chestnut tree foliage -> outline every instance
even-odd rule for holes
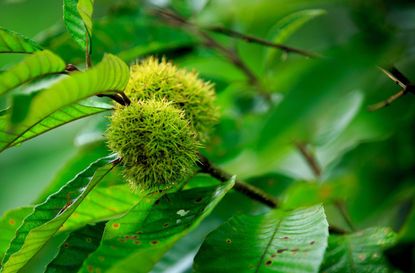
[[[414,52],[415,6],[411,1],[269,0],[218,0],[118,1],[64,0],[59,4],[63,12],[60,21],[31,38],[11,27],[0,27],[0,272],[207,272],[285,272],[289,273],[338,272],[415,272],[415,199],[414,84]],[[15,9],[14,16],[27,25],[36,20],[37,11],[57,12],[42,1],[0,2],[1,12],[19,5],[32,7],[31,19]],[[52,161],[42,161],[42,156],[55,154],[58,146],[71,152],[59,170],[52,168]],[[37,173],[47,174],[48,180],[36,185]],[[24,173],[25,179],[9,179],[9,173]],[[36,147],[40,154],[25,152],[31,147]],[[14,161],[15,154],[21,154],[22,161]],[[18,191],[16,185],[26,189],[24,194]]]

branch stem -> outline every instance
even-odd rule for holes
[[[287,53],[295,53],[306,57],[313,58],[322,57],[316,53],[311,52],[296,48],[287,46],[282,44],[275,43],[253,36],[245,34],[232,30],[221,27],[210,27],[206,30],[213,32],[224,35],[234,38],[242,40],[248,43],[253,43],[282,50]]]
[[[254,200],[266,205],[271,208],[276,208],[278,205],[277,201],[271,196],[267,194],[267,193],[256,187],[240,180],[236,179],[234,189],[239,192]],[[203,155],[199,155],[199,160],[198,164],[200,168],[200,172],[208,174],[222,182],[229,181],[232,177],[232,175],[219,168],[215,166],[205,157]]]
[[[320,167],[314,155],[307,148],[306,144],[302,143],[297,143],[295,144],[297,148],[306,161],[308,165],[312,171],[315,177],[318,178],[321,176],[322,172]]]

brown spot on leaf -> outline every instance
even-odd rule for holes
[[[279,249],[278,248],[277,253],[280,254],[288,250],[287,248],[282,248],[284,249]]]
[[[310,245],[314,245],[315,243],[315,241],[312,241],[311,240]]]
[[[88,237],[84,240],[88,243],[91,243],[92,242],[92,238]]]
[[[137,240],[135,240],[134,243],[136,245],[140,245],[141,243],[141,241]]]
[[[87,267],[87,271],[92,273],[93,271],[94,273],[94,267],[92,265],[88,265]]]
[[[150,244],[155,245],[159,243],[159,241],[155,240],[154,240],[150,242],[152,243]]]
[[[134,233],[138,234],[142,234],[144,232],[140,231],[138,231]]]
[[[265,263],[266,266],[270,266],[272,263],[272,261],[271,260],[267,260]]]
[[[118,223],[114,223],[112,226],[113,229],[118,229],[120,226],[120,224]]]
[[[298,248],[295,248],[291,250],[292,254],[296,254],[299,250]]]
[[[281,238],[285,240],[289,239],[290,238],[286,236],[284,237]]]
[[[203,200],[202,197],[199,197],[195,199],[195,203],[199,203]]]
[[[11,218],[9,221],[10,226],[11,225],[15,225],[16,224],[15,220]]]
[[[226,238],[226,243],[228,244],[232,244],[232,240],[228,238],[227,240]]]
[[[125,243],[125,239],[124,238],[120,238],[117,240],[121,243]]]
[[[166,228],[170,225],[168,223],[164,223],[163,226],[165,228]]]
[[[69,246],[70,246],[68,242],[65,242],[63,245],[64,248],[69,248]]]

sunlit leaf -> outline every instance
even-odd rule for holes
[[[90,41],[92,33],[92,24],[93,0],[64,0],[64,18],[65,26],[79,46],[85,50],[90,48]]]
[[[2,259],[9,245],[11,240],[14,238],[16,231],[19,227],[25,218],[32,212],[33,208],[31,207],[23,207],[21,208],[14,209],[5,213],[0,220],[0,259]]]
[[[391,272],[391,271],[383,255],[383,249],[394,244],[396,240],[396,234],[388,228],[372,228],[346,235],[331,235],[329,238],[329,245],[325,255],[324,262],[321,268],[321,272],[325,272],[329,273],[334,272],[355,272],[364,273]]]
[[[20,34],[10,30],[0,27],[0,53],[31,53],[42,49],[41,46],[32,40]]]
[[[113,93],[124,89],[128,81],[129,75],[129,70],[127,65],[117,57],[109,54],[104,56],[102,62],[93,68],[85,72],[76,73],[58,82],[42,92],[33,99],[27,117],[19,124],[10,128],[5,119],[0,119],[0,151],[6,149],[14,144],[37,135],[50,129],[66,123],[73,120],[96,113],[100,112],[104,109],[95,109],[78,105],[76,104],[82,100],[99,93]],[[43,125],[47,126],[46,130]]]
[[[144,194],[134,193],[131,188],[126,182],[122,185],[119,185],[107,187],[98,187],[93,190],[65,223],[62,229],[64,231],[73,230],[86,225],[118,217],[128,212],[132,207],[138,203],[144,198]]]
[[[288,211],[275,210],[261,216],[236,216],[211,233],[206,239],[195,258],[194,272],[281,272],[293,273],[306,272],[317,272],[322,261],[327,244],[328,234],[328,225],[322,206],[317,206],[311,208]]]
[[[199,224],[213,209],[216,205],[230,189],[233,185],[233,180],[217,187],[198,188],[172,193],[163,196],[152,206],[153,200],[151,196],[141,202],[122,218],[110,221],[107,225],[103,240],[99,248],[84,263],[81,272],[86,272],[93,270],[122,273],[123,272],[148,272],[166,251],[179,239],[185,235]]]
[[[116,157],[110,156],[98,160],[92,164],[57,192],[49,197],[44,203],[35,206],[33,213],[24,219],[23,223],[17,231],[16,236],[11,243],[3,259],[3,272],[18,272],[45,245],[59,229],[71,215],[89,193],[114,167],[111,163]]]
[[[48,50],[43,50],[45,51],[40,51],[28,56],[21,62],[10,68],[5,72],[0,74],[0,95],[5,93],[20,85],[37,78],[41,76],[63,72],[65,68],[65,64],[62,59],[57,56]]]
[[[60,273],[58,272],[66,273],[77,272],[88,255],[94,251],[98,247],[105,227],[105,223],[103,222],[95,225],[88,225],[81,229],[77,230],[70,234],[70,235],[61,247],[58,256],[49,264],[47,270],[44,272],[51,273]]]

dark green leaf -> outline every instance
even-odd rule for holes
[[[327,244],[328,234],[328,226],[322,205],[309,208],[286,212],[281,210],[275,210],[260,216],[236,216],[211,233],[206,239],[195,258],[194,268],[196,272],[213,272],[217,273],[226,272],[285,272],[289,273],[310,272],[317,272],[322,261]]]
[[[0,151],[32,137],[73,120],[86,116],[104,111],[102,108],[91,108],[76,104],[80,101],[94,95],[101,93],[116,92],[124,89],[128,81],[129,75],[129,70],[127,65],[118,58],[109,54],[104,57],[101,63],[86,72],[76,73],[58,82],[47,89],[40,92],[32,102],[26,118],[19,124],[9,128],[6,119],[0,119]]]
[[[99,245],[105,226],[104,222],[92,226],[90,225],[84,227],[84,228],[74,231],[63,244],[58,255],[48,266],[46,273],[66,273],[77,272],[81,266],[83,262],[88,256],[91,253],[96,250]]]
[[[92,34],[92,24],[93,0],[64,0],[64,19],[65,25],[67,29],[73,38],[81,48],[85,50],[90,48],[90,41]]]
[[[20,34],[10,30],[5,29],[0,26],[0,53],[31,53],[42,49],[40,45],[26,37]]]
[[[40,51],[28,56],[21,62],[12,67],[5,72],[0,75],[0,95],[1,95],[14,88],[38,77],[56,73],[63,72],[65,68],[65,64],[63,60],[48,50],[43,50],[45,51]]]
[[[383,255],[383,250],[389,246],[393,245],[396,240],[396,234],[388,228],[372,228],[346,235],[331,235],[329,238],[329,245],[325,255],[324,262],[321,268],[321,272],[325,272],[329,273],[334,272],[372,273],[385,272],[391,272],[391,271]]]
[[[116,157],[110,156],[98,160],[92,164],[57,192],[49,197],[44,203],[35,206],[33,213],[24,219],[23,223],[17,231],[16,236],[11,243],[3,260],[3,272],[18,272],[23,266],[29,262],[32,257],[38,253],[41,249],[52,237],[72,214],[84,199],[90,192],[114,167],[111,163]]]
[[[222,198],[232,187],[234,182],[230,181],[217,187],[199,188],[172,193],[162,196],[153,207],[154,197],[148,196],[122,218],[110,221],[107,225],[100,248],[85,261],[81,272],[92,270],[107,272],[148,272],[167,250],[178,240],[199,224],[213,209]]]

